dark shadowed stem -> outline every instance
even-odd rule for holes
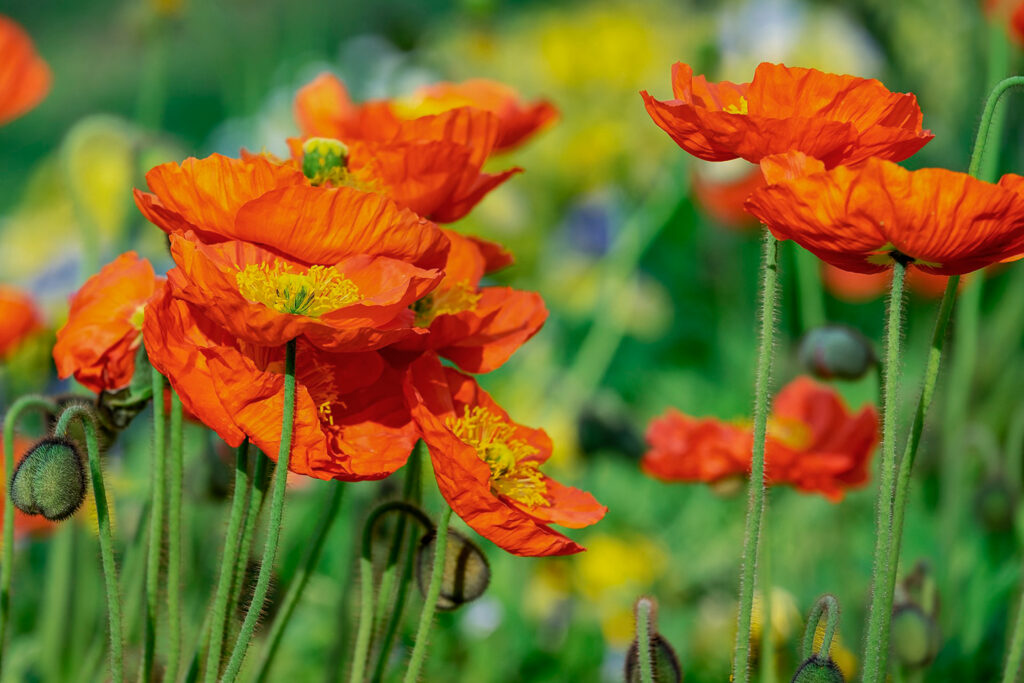
[[[144,618],[143,653],[140,662],[140,681],[151,681],[154,665],[161,565],[164,527],[164,508],[166,481],[166,453],[165,449],[166,423],[164,396],[164,376],[154,367],[152,371],[153,417],[153,455],[151,459],[152,476],[151,481],[151,511],[146,574],[146,596]]]
[[[3,654],[6,641],[10,610],[10,590],[12,578],[14,535],[14,509],[13,500],[10,495],[5,495],[3,503],[3,522],[2,555],[0,559],[0,672],[2,672]],[[5,415],[3,429],[4,485],[7,489],[14,470],[14,433],[19,418],[24,411],[33,409],[54,413],[58,410],[54,402],[44,397],[31,395],[21,397],[12,404]]]
[[[85,432],[90,474],[97,514],[98,532],[102,566],[105,582],[111,645],[111,676],[114,683],[123,681],[123,634],[117,570],[114,560],[110,519],[102,473],[95,421],[90,408],[83,405],[72,405],[62,413],[55,430],[56,437],[64,437],[71,421],[78,417]]]
[[[319,563],[325,541],[332,527],[343,498],[344,484],[340,482],[332,482],[323,508],[323,512],[310,544],[307,548],[298,570],[287,590],[270,630],[263,656],[253,680],[258,683],[265,681],[284,632],[310,577]]]
[[[864,662],[864,683],[881,683],[885,678],[888,652],[887,627],[891,614],[893,595],[889,589],[890,573],[895,571],[890,562],[893,527],[893,505],[896,482],[895,435],[901,334],[906,265],[898,260],[894,266],[888,310],[884,364],[885,379],[883,403],[885,407],[882,428],[882,452],[878,498],[876,502],[876,539],[873,564],[871,597]]]
[[[243,524],[238,549],[229,601],[229,605],[238,605],[246,582],[252,545],[269,482],[267,472],[272,466],[272,461],[257,449],[254,458],[253,471],[249,481],[250,490],[243,515]],[[229,628],[228,632],[233,638],[236,633]],[[231,620],[228,625],[234,625]]]
[[[286,365],[284,383],[284,402],[280,446],[275,470],[266,541],[258,578],[251,601],[222,680],[226,683],[232,683],[237,677],[255,630],[269,587],[281,531],[289,460],[294,422],[295,392],[296,341],[291,339],[286,346]]]
[[[181,658],[181,602],[180,598],[181,552],[182,483],[183,474],[183,408],[180,398],[172,391],[171,398],[170,431],[169,487],[168,510],[167,598],[168,618],[168,658],[164,679],[172,683],[176,682]]]
[[[425,660],[430,629],[432,624],[441,587],[447,549],[448,531],[452,514],[452,510],[450,506],[445,505],[437,528],[434,546],[435,551],[430,582],[420,618],[413,650],[403,683],[417,683],[420,671]]]
[[[778,282],[778,240],[766,229],[762,267],[762,302],[760,340],[755,383],[753,441],[751,469],[739,595],[739,610],[732,672],[734,681],[748,683],[750,676],[751,624],[762,520],[764,512],[765,476],[765,463],[764,459],[767,422]]]

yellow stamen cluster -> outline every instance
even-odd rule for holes
[[[482,295],[466,281],[462,281],[447,289],[430,294],[414,303],[413,308],[416,314],[416,325],[423,327],[429,326],[437,316],[448,314],[454,314],[475,309]]]
[[[362,298],[355,284],[331,266],[313,266],[303,272],[292,272],[283,264],[278,262],[271,265],[264,263],[250,265],[237,273],[236,280],[239,291],[247,299],[253,302],[261,303],[274,310],[282,313],[317,317],[358,301]]]
[[[769,419],[768,430],[771,437],[791,449],[799,451],[808,448],[811,444],[813,436],[809,425],[799,419],[774,417]]]
[[[745,97],[741,97],[738,104],[731,104],[724,107],[723,111],[727,113],[746,115],[748,114],[748,102]]]
[[[490,487],[494,494],[507,497],[527,506],[549,506],[550,502],[545,498],[546,486],[537,461],[526,459],[537,454],[537,449],[520,439],[514,437],[515,430],[513,426],[488,409],[481,407],[471,408],[467,406],[462,417],[448,417],[446,424],[456,437],[475,449],[479,457],[491,467]]]

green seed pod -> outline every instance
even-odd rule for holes
[[[975,514],[988,530],[994,532],[1004,532],[1012,529],[1017,500],[1015,492],[1003,476],[990,477],[975,493],[974,506]]]
[[[338,139],[318,137],[307,139],[302,148],[303,152],[302,170],[305,176],[315,185],[320,185],[328,181],[338,183],[345,177],[348,158],[348,147]]]
[[[445,562],[437,605],[438,609],[446,611],[453,610],[481,596],[487,588],[490,578],[490,569],[487,559],[479,548],[463,535],[449,529],[446,547]],[[425,535],[419,545],[416,561],[417,583],[422,594],[426,596],[432,572],[436,537],[436,531]]]
[[[12,501],[19,509],[28,514],[40,514],[52,521],[60,521],[68,518],[78,509],[84,499],[86,491],[86,476],[83,463],[74,443],[68,439],[52,437],[39,442],[21,460],[11,480],[10,493]]]
[[[651,637],[651,656],[653,680],[658,683],[680,683],[683,679],[682,669],[675,651],[660,634],[653,633]],[[625,673],[625,683],[641,683],[641,675],[639,661],[639,643],[635,638],[626,654]]]
[[[894,658],[907,668],[920,668],[929,664],[937,655],[940,645],[940,635],[935,621],[924,613],[916,604],[905,604],[897,607],[893,613],[890,630],[891,647]]]
[[[815,654],[803,662],[792,679],[790,683],[845,683],[845,679],[838,666],[830,657],[824,658],[819,655]]]
[[[798,356],[800,364],[818,379],[859,379],[878,361],[869,341],[859,331],[844,325],[826,325],[810,330],[803,338],[799,346]]]

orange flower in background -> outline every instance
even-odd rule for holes
[[[385,478],[405,463],[419,435],[405,402],[402,385],[403,367],[375,352],[351,353],[328,353],[298,339],[295,412],[289,471],[318,478],[351,481]],[[285,348],[256,346],[241,342],[187,302],[171,296],[169,287],[156,294],[147,310],[144,328],[148,355],[154,367],[164,375],[181,398],[183,406],[234,448],[247,438],[271,458],[277,459],[283,415],[284,367]]]
[[[758,164],[765,156],[796,150],[823,161],[827,167],[854,163],[873,156],[898,161],[913,155],[934,136],[922,127],[922,115],[914,95],[889,92],[879,81],[767,63],[758,65],[751,83],[709,82],[702,76],[694,76],[690,66],[679,62],[673,66],[672,81],[675,100],[656,101],[645,91],[641,92],[650,117],[686,151],[707,161],[722,161],[739,157]]]
[[[755,167],[747,166],[739,176],[726,179],[715,178],[710,173],[695,165],[692,177],[692,188],[694,197],[702,209],[717,223],[728,228],[740,230],[757,226],[757,221],[744,209],[744,201],[755,190],[766,184],[762,173]]]
[[[485,274],[510,264],[513,258],[498,245],[450,231],[445,231],[452,244],[444,278],[435,290],[414,304],[416,324],[429,333],[399,343],[402,349],[432,350],[454,362],[463,370],[474,373],[486,373],[500,367],[516,350],[539,330],[547,318],[547,310],[540,294],[503,287],[479,287],[480,280]]]
[[[866,406],[855,415],[850,413],[837,392],[806,377],[798,377],[778,393],[769,420],[766,448],[766,476],[771,484],[789,484],[802,491],[820,493],[834,501],[842,500],[845,490],[868,482],[868,463],[878,441],[878,414],[872,406]],[[648,451],[642,461],[643,471],[663,481],[710,482],[749,474],[753,436],[751,427],[710,418],[693,418],[671,408],[665,415],[652,421],[647,432]]]
[[[884,271],[899,259],[926,272],[941,275],[963,274],[1024,254],[1024,176],[1005,175],[998,184],[986,183],[964,174],[942,169],[908,170],[885,160],[870,159],[854,167],[842,166],[826,171],[820,162],[797,155],[767,159],[762,164],[770,183],[771,166],[802,166],[808,175],[781,180],[752,193],[746,203],[747,210],[767,225],[779,240],[792,239],[830,265],[854,272],[869,273]]]
[[[18,24],[0,14],[0,126],[34,108],[49,92],[52,78],[48,65],[36,52],[30,37]]]
[[[406,392],[414,417],[429,448],[439,489],[454,512],[476,531],[510,553],[523,556],[570,555],[585,549],[549,527],[550,523],[572,528],[581,528],[598,522],[608,510],[588,493],[563,485],[544,475],[539,469],[551,454],[551,441],[543,430],[529,428],[514,422],[502,408],[470,378],[451,368],[444,368],[435,356],[428,354],[415,361],[409,368]]]
[[[129,384],[135,371],[135,355],[142,342],[143,321],[148,301],[164,281],[156,276],[150,263],[133,252],[127,251],[90,278],[71,298],[68,322],[58,331],[53,356],[60,378],[66,378],[73,375],[77,381],[95,393],[117,390]]]
[[[822,277],[826,287],[836,298],[854,303],[859,303],[873,300],[885,295],[889,291],[892,271],[886,271],[868,274],[847,271],[823,262],[822,267]],[[927,298],[938,298],[943,295],[948,281],[948,276],[936,275],[912,268],[907,274],[907,286],[910,291]],[[961,288],[970,276],[965,276],[961,281]]]
[[[6,359],[20,346],[23,341],[42,326],[40,315],[31,297],[26,293],[16,288],[0,284],[0,359]]]

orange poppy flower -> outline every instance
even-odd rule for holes
[[[164,279],[156,276],[150,263],[132,251],[121,255],[94,275],[71,297],[68,321],[57,333],[53,356],[60,378],[73,375],[78,382],[95,393],[118,390],[129,384],[134,374],[136,352],[142,341],[142,327],[147,303]]]
[[[942,275],[964,274],[1024,254],[1024,177],[1008,174],[997,184],[986,183],[964,174],[942,169],[909,171],[891,162],[873,158],[855,166],[842,166],[826,171],[820,161],[798,154],[765,159],[761,164],[769,183],[773,183],[774,167],[801,168],[806,175],[780,180],[751,194],[746,203],[747,210],[767,225],[778,239],[791,239],[834,266],[854,272],[867,273],[881,272],[899,259],[926,272]]]
[[[560,484],[542,473],[539,468],[550,456],[552,445],[545,431],[516,424],[501,407],[469,377],[441,365],[436,356],[428,353],[411,364],[407,378],[407,397],[415,419],[429,448],[439,489],[455,513],[480,534],[508,552],[523,556],[542,556],[571,554],[585,550],[573,541],[550,528],[550,524],[579,529],[599,521],[608,510],[588,493]]]
[[[34,108],[48,93],[51,85],[51,72],[45,61],[36,53],[30,37],[18,24],[4,16],[0,15],[0,126]]]
[[[16,288],[0,284],[0,359],[5,359],[20,346],[23,341],[42,326],[40,315],[31,297],[26,293]]]
[[[878,417],[874,407],[866,406],[853,416],[835,391],[806,377],[799,377],[782,389],[776,398],[769,420],[765,459],[768,482],[775,484],[789,484],[802,491],[820,493],[834,501],[841,500],[845,490],[868,482],[867,465],[878,441]],[[709,418],[693,418],[671,408],[665,415],[652,421],[647,432],[648,450],[641,465],[646,473],[664,481],[692,481],[715,482],[729,477],[749,474],[753,435],[750,427]]]
[[[404,464],[419,434],[406,406],[402,387],[403,367],[394,365],[377,352],[329,353],[307,343],[301,336],[297,342],[296,397],[289,471],[318,478],[351,481],[385,478]],[[147,310],[143,329],[150,361],[164,375],[181,398],[183,406],[234,448],[247,438],[271,458],[276,459],[280,444],[283,409],[285,347],[254,346],[241,341],[206,317],[196,306],[172,296],[168,286],[156,293]]]
[[[922,127],[922,115],[914,95],[889,92],[879,81],[761,62],[750,83],[709,82],[702,76],[694,76],[689,64],[676,63],[672,73],[674,100],[659,101],[642,91],[648,113],[685,151],[708,161],[721,161],[740,157],[757,164],[766,156],[796,150],[822,160],[827,167],[853,163],[873,156],[899,161],[912,155],[934,137]]]
[[[859,303],[874,300],[886,294],[890,289],[891,271],[886,271],[869,274],[850,272],[823,262],[822,277],[828,291],[839,299],[854,303]],[[912,268],[907,274],[907,286],[909,290],[921,296],[934,299],[942,296],[947,285],[948,276],[936,275]],[[960,281],[962,286],[970,276],[966,276]]]
[[[716,223],[729,228],[741,230],[757,225],[757,221],[744,209],[744,201],[755,190],[765,185],[763,174],[755,167],[748,166],[743,174],[736,178],[725,180],[715,179],[695,167],[692,177],[693,195],[699,205]]]
[[[540,329],[547,317],[547,311],[540,294],[503,287],[479,287],[480,280],[485,274],[512,263],[512,256],[498,245],[450,231],[445,231],[452,244],[444,277],[436,289],[414,304],[416,324],[429,333],[410,338],[398,344],[399,349],[432,350],[454,362],[466,372],[485,373],[498,368],[524,343]]]
[[[14,507],[14,520],[15,538],[19,539],[29,536],[43,536],[51,533],[57,528],[57,522],[50,521],[40,514],[36,515],[29,515]],[[34,446],[35,442],[15,434],[14,445],[14,455],[13,462],[17,465],[23,456]],[[8,487],[0,487],[0,524],[3,523],[4,502]],[[4,468],[5,460],[3,450],[3,444],[0,442],[0,476],[5,481],[10,481],[5,477]]]

